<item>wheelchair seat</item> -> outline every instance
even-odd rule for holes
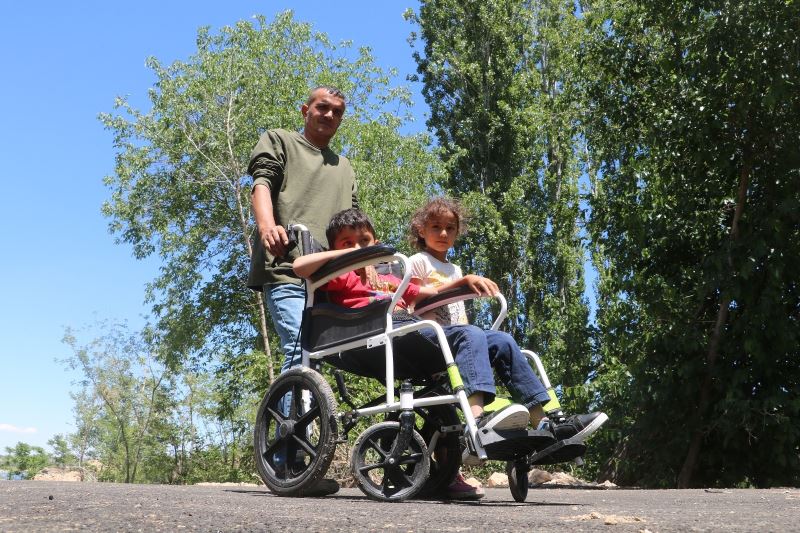
[[[325,302],[319,303],[305,309],[301,331],[301,344],[303,349],[312,352],[379,335],[385,332],[390,300],[380,300],[360,308],[349,308]],[[416,383],[425,382],[433,375],[446,370],[440,347],[425,337],[415,332],[392,340],[395,353],[399,355],[394,357],[394,378],[403,380],[409,379]],[[323,357],[323,361],[341,370],[358,375],[377,379],[386,382],[385,348],[381,345],[373,347],[359,347]]]

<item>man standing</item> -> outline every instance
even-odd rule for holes
[[[263,292],[265,301],[277,330],[285,357],[280,372],[301,364],[301,351],[298,339],[305,299],[305,293],[301,279],[294,274],[291,265],[300,252],[286,248],[289,241],[284,225],[300,223],[307,227],[316,241],[325,243],[325,226],[335,212],[357,206],[355,176],[349,161],[331,150],[328,145],[341,123],[345,109],[345,98],[341,91],[332,87],[320,86],[311,90],[307,102],[300,108],[305,121],[302,134],[281,129],[269,130],[262,135],[252,152],[248,170],[253,179],[251,195],[254,215],[258,230],[249,273],[248,288]]]
[[[300,252],[295,248],[290,250],[285,225],[297,223],[305,225],[317,242],[325,243],[325,227],[332,216],[341,210],[357,206],[355,176],[349,161],[327,147],[340,126],[345,110],[345,97],[339,89],[319,85],[311,90],[305,104],[300,107],[305,122],[302,134],[281,129],[269,130],[262,134],[251,154],[248,170],[253,179],[251,198],[257,231],[248,280],[248,288],[262,292],[278,334],[284,355],[281,372],[302,364],[299,334],[305,302],[305,290],[299,277],[294,274],[291,265]],[[304,491],[307,496],[321,496],[337,492],[340,486],[332,479],[322,479],[313,487]],[[287,459],[276,454],[276,460],[282,462]]]

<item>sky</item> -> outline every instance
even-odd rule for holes
[[[35,2],[1,2],[0,10],[0,246],[0,455],[20,441],[43,447],[54,434],[74,432],[71,392],[78,377],[59,362],[72,353],[61,341],[66,327],[81,330],[79,341],[90,342],[93,325],[100,320],[127,321],[132,329],[142,326],[149,307],[143,303],[144,285],[157,274],[158,260],[135,260],[128,245],[116,244],[99,209],[110,194],[101,179],[113,172],[114,154],[111,135],[97,120],[98,113],[111,111],[115,96],[128,95],[131,103],[146,110],[146,93],[155,80],[144,59],[154,55],[164,64],[186,59],[195,51],[197,28],[210,25],[212,31],[262,13],[271,21],[276,13],[292,8],[297,20],[309,22],[336,42],[352,39],[354,47],[371,46],[378,65],[397,68],[400,81],[416,69],[406,39],[413,28],[401,15],[409,7],[417,9],[417,0],[261,1],[139,1],[124,3],[102,1],[64,2],[51,0]],[[424,130],[426,108],[418,84],[411,84],[417,126]]]

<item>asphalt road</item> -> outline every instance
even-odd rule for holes
[[[682,490],[656,491],[642,490],[530,489],[526,503],[515,503],[507,489],[487,489],[487,496],[479,502],[410,501],[392,504],[370,501],[357,489],[343,489],[336,495],[323,498],[280,498],[262,488],[230,486],[175,486],[29,481],[0,481],[0,531],[173,531],[188,530],[211,531],[338,531],[383,530],[416,531],[587,531],[623,532],[714,531],[800,531],[800,489],[740,490]]]

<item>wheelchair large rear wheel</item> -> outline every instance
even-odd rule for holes
[[[381,501],[401,501],[412,497],[421,489],[427,478],[429,470],[429,457],[425,442],[416,430],[412,431],[411,438],[404,450],[400,450],[396,458],[391,458],[391,452],[400,433],[400,422],[383,422],[371,426],[359,436],[352,450],[351,459],[352,472],[360,488],[369,498]]]
[[[254,434],[254,456],[259,475],[270,490],[277,494],[287,496],[302,496],[326,474],[334,455],[337,434],[336,405],[330,386],[318,372],[307,368],[294,368],[280,375],[269,388],[258,410]]]

